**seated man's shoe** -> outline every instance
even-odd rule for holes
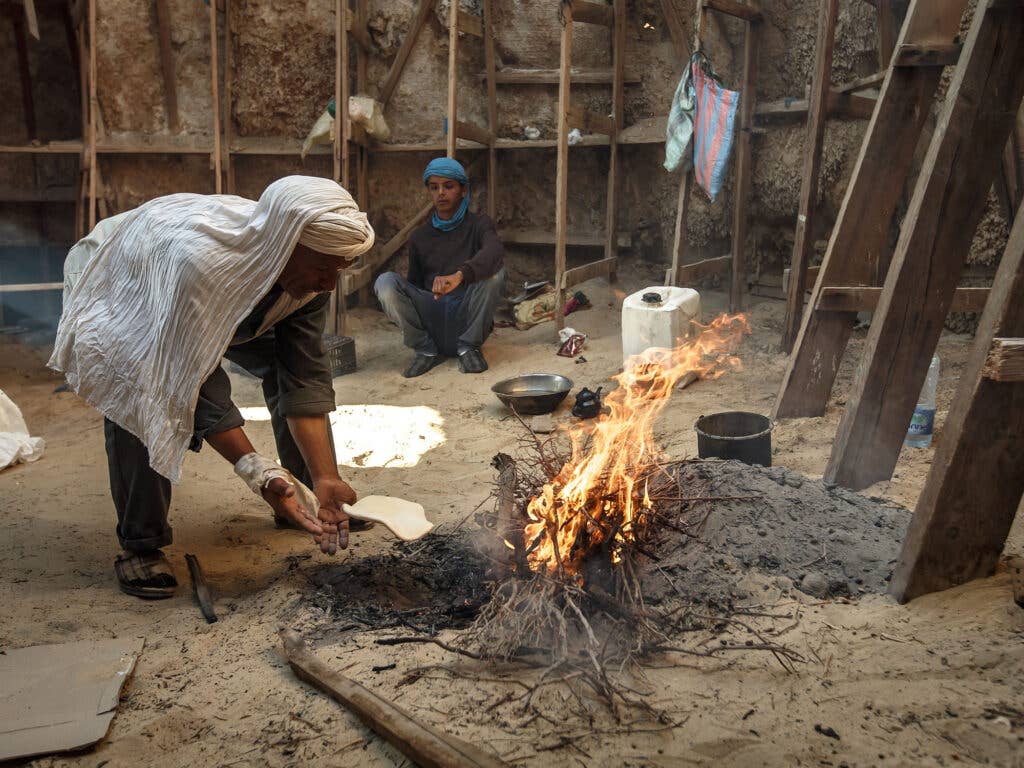
[[[174,596],[178,584],[172,568],[164,554],[159,549],[142,552],[124,552],[115,559],[115,572],[121,590],[127,594],[146,599],[165,599]]]
[[[488,365],[480,350],[475,348],[471,348],[461,353],[458,358],[460,368],[463,373],[473,374],[485,372],[488,369]]]
[[[439,355],[430,355],[416,354],[412,362],[402,375],[406,378],[413,378],[424,374],[439,364],[444,359]]]

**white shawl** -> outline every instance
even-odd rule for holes
[[[126,214],[109,236],[96,249],[65,304],[49,366],[64,373],[71,387],[105,416],[140,439],[148,448],[152,468],[175,483],[180,480],[181,466],[194,430],[194,414],[200,386],[220,362],[236,328],[277,280],[298,241],[349,262],[373,246],[374,232],[347,191],[329,179],[293,176],[272,183],[257,202],[234,196],[177,194],[155,199]]]

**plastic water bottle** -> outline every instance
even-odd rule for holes
[[[936,407],[936,394],[940,365],[939,357],[936,353],[931,360],[926,379],[913,414],[905,439],[904,445],[912,447],[927,447],[931,444],[934,427],[934,419]]]

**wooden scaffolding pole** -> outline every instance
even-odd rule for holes
[[[348,70],[348,37],[346,19],[348,8],[347,0],[336,0],[335,5],[336,16],[335,37],[336,66],[335,93],[334,147],[334,180],[347,189],[349,182],[349,167],[350,163],[349,148],[349,116],[348,109],[349,93]]]
[[[626,0],[613,0],[614,22],[611,41],[613,65],[612,96],[612,132],[609,136],[609,167],[607,185],[605,228],[604,258],[608,266],[608,280],[615,280],[618,250],[617,227],[619,196],[619,174],[620,158],[619,135],[624,125],[624,73],[626,30]]]
[[[865,354],[844,413],[824,476],[827,481],[855,489],[891,477],[969,248],[984,210],[976,201],[984,199],[995,179],[1003,151],[1024,95],[1024,4],[987,0],[978,7],[952,80],[902,228],[901,234],[867,339]]]
[[[732,240],[732,271],[730,287],[730,311],[737,312],[741,311],[746,267],[745,251],[748,227],[748,217],[747,213],[752,177],[751,136],[756,96],[755,91],[757,60],[760,32],[760,14],[752,1],[742,7],[758,14],[749,18],[744,39],[743,70],[735,152],[736,185],[733,209]]]
[[[213,156],[213,163],[215,178],[215,194],[222,194],[223,188],[221,145],[221,134],[220,113],[221,109],[219,89],[219,57],[218,53],[219,43],[216,0],[209,1],[210,55],[214,145]]]
[[[158,30],[158,39],[165,108],[167,115],[168,130],[172,133],[177,133],[180,127],[176,87],[176,81],[173,54],[171,47],[171,28],[169,4],[169,0],[155,0],[155,6]]]
[[[89,70],[89,133],[88,138],[89,152],[88,226],[90,233],[96,224],[96,209],[97,171],[96,139],[98,106],[97,87],[97,10],[96,5],[98,0],[88,0]]]
[[[225,17],[224,26],[224,91],[221,110],[224,141],[223,142],[223,163],[225,178],[225,189],[228,194],[235,194],[236,190],[234,166],[231,148],[233,140],[233,118],[232,109],[234,68],[233,46],[232,37],[234,29],[232,8],[233,4],[232,0],[223,0]]]
[[[485,70],[488,108],[488,128],[492,139],[488,148],[487,212],[492,221],[496,220],[498,191],[497,182],[497,153],[496,142],[498,131],[495,49],[495,36],[493,24],[493,0],[483,0],[483,22]]]
[[[455,157],[458,136],[457,123],[458,125],[457,70],[459,7],[459,0],[450,0],[449,25],[449,40],[447,90],[448,96],[447,105],[446,150],[447,157],[451,158]]]
[[[894,215],[942,72],[940,67],[890,67],[869,125],[806,311],[787,367],[773,413],[773,418],[822,416],[857,314],[818,310],[822,291],[825,286],[878,286],[889,261],[888,247],[890,227]],[[967,0],[912,0],[898,45],[945,46],[956,37]]]
[[[831,87],[831,73],[839,0],[824,0],[820,6],[815,62],[810,96],[800,198],[791,263],[786,312],[783,333],[783,349],[787,354],[791,351],[800,327],[808,265],[813,254],[815,210],[817,206],[818,182],[827,113],[827,101]]]
[[[568,126],[571,101],[570,96],[570,73],[572,50],[573,7],[569,2],[561,5],[561,24],[558,106],[557,119],[557,149],[555,219],[555,269],[557,298],[555,312],[556,329],[561,330],[564,326],[564,314],[565,292],[563,285],[563,276],[566,270],[568,158]]]
[[[996,275],[989,300],[980,319],[972,351],[965,366],[924,486],[906,535],[889,590],[901,602],[993,573],[1024,492],[1024,477],[1019,460],[1024,454],[1024,383],[1020,381],[997,381],[986,376],[986,362],[995,334],[1024,338],[1024,206],[1017,211],[1011,234]]]

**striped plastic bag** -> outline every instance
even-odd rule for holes
[[[707,57],[699,52],[691,59],[691,69],[696,101],[696,118],[694,128],[694,172],[696,180],[714,202],[723,185],[733,144],[736,114],[741,92],[726,89],[715,73]]]

